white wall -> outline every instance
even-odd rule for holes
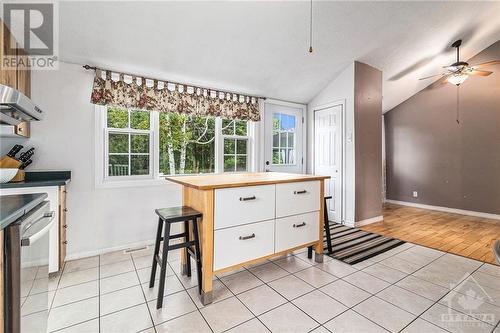
[[[172,206],[181,204],[180,186],[167,183],[153,186],[105,189],[95,189],[95,163],[94,159],[95,143],[94,106],[89,102],[94,72],[86,71],[79,65],[61,63],[58,71],[32,71],[32,99],[47,113],[44,121],[32,123],[32,136],[29,140],[9,139],[2,139],[1,146],[3,154],[15,143],[36,147],[35,159],[29,170],[72,170],[72,180],[67,189],[68,223],[68,257],[71,258],[94,254],[115,248],[125,248],[131,245],[148,242],[154,238],[156,230],[155,208]]]
[[[346,140],[345,159],[345,206],[345,222],[349,225],[354,225],[355,211],[355,164],[354,121],[354,62],[349,65],[333,80],[308,103],[307,140],[307,173],[314,173],[314,110],[333,102],[344,101],[346,109],[345,112],[345,136]]]

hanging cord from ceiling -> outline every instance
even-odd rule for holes
[[[458,84],[456,87],[456,120],[457,124],[460,124],[459,115],[459,91],[460,87]]]
[[[312,32],[313,26],[313,0],[310,0],[310,37],[309,35],[310,39],[309,53],[312,53],[313,51],[312,44],[312,40],[313,30]]]

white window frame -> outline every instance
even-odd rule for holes
[[[255,123],[250,121],[246,121],[247,128],[246,129],[246,136],[238,135],[227,135],[222,133],[222,119],[217,117],[216,123],[219,122],[219,129],[216,125],[216,133],[220,133],[219,137],[217,141],[219,141],[217,149],[216,160],[216,165],[219,167],[217,173],[237,173],[252,172],[256,169],[254,163],[251,163],[253,154],[253,147],[255,143],[254,137],[252,135],[254,132],[253,128],[255,127]],[[247,170],[245,171],[224,171],[224,139],[232,139],[247,140],[247,145],[246,162]],[[236,150],[234,155],[236,158]]]
[[[108,132],[118,132],[118,129],[107,129],[107,107],[95,105],[94,111],[95,119],[95,186],[97,188],[131,187],[160,185],[164,185],[167,183],[164,178],[166,175],[160,173],[159,166],[159,111],[150,111],[150,130],[131,130],[150,132],[150,171],[149,175],[124,176],[107,176],[108,171]],[[223,154],[223,138],[247,139],[247,172],[253,172],[257,170],[258,162],[254,157],[258,156],[259,146],[258,147],[259,138],[257,138],[259,124],[251,121],[247,121],[247,136],[222,135],[222,118],[218,117],[215,120],[215,129],[216,133],[215,148],[216,153],[215,160],[215,174],[223,173]],[[122,129],[127,133],[132,132],[127,129]]]

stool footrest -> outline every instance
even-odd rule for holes
[[[194,241],[188,241],[190,242],[185,242],[177,244],[171,245],[168,246],[168,251],[173,250],[181,248],[185,248],[189,246],[189,247],[195,245],[196,242]]]
[[[188,233],[184,232],[183,233],[171,235],[169,236],[169,240],[173,239],[182,238],[187,236],[187,234]],[[164,239],[164,237],[162,237],[161,236],[160,241],[163,241]]]

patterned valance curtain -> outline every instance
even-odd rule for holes
[[[256,121],[260,120],[259,104],[258,97],[250,96],[176,83],[172,83],[139,77],[97,69],[94,80],[91,98],[91,103],[99,105],[112,106],[164,112],[172,112],[189,115],[221,117],[227,119],[235,119]]]

